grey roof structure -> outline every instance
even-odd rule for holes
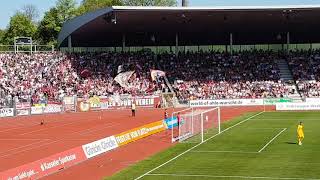
[[[72,36],[72,46],[77,47],[91,47],[122,46],[122,40],[125,35],[126,46],[174,45],[176,40],[176,33],[179,37],[179,44],[184,45],[229,44],[229,34],[233,33],[234,44],[279,43],[286,43],[286,33],[290,31],[290,41],[293,43],[303,43],[320,42],[320,5],[293,5],[291,6],[267,6],[201,7],[138,7],[116,6],[91,12],[75,18],[65,23],[58,37],[58,42],[61,47],[66,47],[68,44],[68,36]]]

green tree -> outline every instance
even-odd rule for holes
[[[119,6],[123,5],[122,1],[120,0],[82,0],[81,4],[78,10],[78,15],[79,15],[92,11],[103,8],[108,7],[115,6]]]
[[[16,37],[21,36],[30,37],[34,38],[35,37],[36,29],[37,29],[34,23],[26,16],[20,12],[17,12],[15,15],[10,18],[10,20],[8,28],[5,34],[5,42],[8,43],[12,44],[15,36]]]
[[[123,0],[124,5],[131,6],[175,6],[177,5],[177,1],[175,0]]]
[[[42,44],[48,44],[52,43],[55,44],[57,40],[58,35],[61,29],[62,25],[63,22],[60,21],[58,15],[58,11],[56,8],[52,8],[47,12],[46,12],[38,27],[37,36]]]
[[[76,4],[75,0],[58,0],[56,4],[56,8],[58,12],[58,16],[59,20],[63,23],[68,20],[69,20],[76,16],[76,12],[77,8],[76,9]]]
[[[56,45],[58,35],[64,23],[69,20],[76,16],[76,4],[75,0],[57,0],[56,5],[56,6],[52,8],[48,11],[45,14],[42,20],[40,21],[39,26],[37,32],[37,36],[41,44],[52,44]]]
[[[4,44],[5,30],[0,29],[0,44]]]

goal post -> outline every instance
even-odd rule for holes
[[[202,142],[209,137],[206,136],[211,136],[215,134],[219,134],[221,131],[220,107],[215,107],[217,108],[212,108],[201,112],[202,117],[201,118],[201,123],[202,127],[201,134],[201,142]]]
[[[186,114],[191,112],[192,114],[193,112],[193,108],[192,107],[188,108],[174,112],[172,113],[171,120],[172,120],[171,127],[168,128],[171,128],[171,136],[172,142],[175,142],[175,138],[180,135],[180,129],[177,127],[178,128],[174,127],[178,125],[176,124],[177,120],[177,116],[180,114]]]
[[[213,135],[221,132],[220,113],[220,107],[207,109],[195,108],[189,108],[182,111],[174,112],[172,115],[172,119],[175,119],[177,122],[177,124],[171,128],[172,136],[172,142],[177,142],[175,141],[184,142],[197,143],[204,142],[206,138],[207,138]]]

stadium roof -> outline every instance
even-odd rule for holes
[[[286,43],[286,32],[290,32],[290,41],[293,43],[303,43],[320,42],[320,5],[297,5],[293,6],[253,6],[185,7],[138,7],[116,6],[91,12],[75,18],[65,23],[58,37],[58,42],[61,47],[66,47],[68,44],[68,36],[72,36],[72,47],[92,47],[115,46],[122,46],[122,38],[125,33],[126,46],[175,45],[176,37],[174,36],[178,33],[180,45],[229,44],[229,34],[233,33],[234,44],[282,43]]]

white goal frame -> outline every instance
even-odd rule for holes
[[[179,113],[191,110],[193,116],[193,109],[194,108],[190,107],[179,111],[173,112],[171,117],[173,120],[173,117]],[[174,129],[172,126],[171,131],[171,138],[173,144],[175,142],[174,135]],[[180,131],[180,128],[179,129]]]
[[[204,114],[213,111],[217,111],[217,121],[218,134],[222,133],[221,132],[221,117],[220,107],[214,107],[216,108],[211,108],[200,112],[201,130],[200,129],[201,137],[201,142],[199,143],[203,143],[204,141],[205,128],[204,127]],[[182,113],[187,111],[191,111],[191,129],[192,133],[190,134],[193,134],[194,118],[194,108],[188,108],[180,111],[174,112],[173,111],[171,118],[174,119],[172,118],[178,114],[178,113]],[[191,137],[193,136],[191,136],[187,138],[177,139],[175,139],[174,134],[174,129],[172,126],[171,131],[171,135],[172,143],[178,141],[180,142]],[[178,137],[181,137],[181,126],[179,126],[178,129]]]

